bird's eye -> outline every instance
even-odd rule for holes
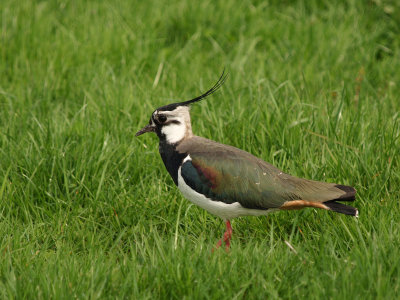
[[[164,115],[159,115],[158,118],[159,122],[163,123],[167,121],[167,117]]]

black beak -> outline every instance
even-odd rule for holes
[[[135,134],[135,136],[139,136],[147,132],[155,132],[155,127],[149,124],[147,125]]]

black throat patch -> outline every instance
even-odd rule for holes
[[[165,139],[160,139],[159,146],[159,152],[166,168],[169,173],[171,176],[175,184],[178,185],[178,170],[187,154],[185,153],[180,153],[180,152],[176,150],[176,144],[170,144],[165,141]]]

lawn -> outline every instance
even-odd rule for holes
[[[400,96],[400,5],[395,1],[189,1],[61,1],[1,0],[0,8],[0,299],[108,299],[121,298],[146,299],[397,299],[400,295]],[[232,250],[210,252],[224,231],[224,222],[183,198],[165,169],[158,152],[158,139],[151,133],[135,139],[134,134],[147,123],[153,109],[171,102],[190,99],[207,90],[218,78],[225,66],[230,76],[220,91],[192,108],[192,123],[195,134],[243,149],[296,176],[354,186],[358,193],[354,205],[361,211],[358,219],[326,211],[313,209],[281,212],[265,216],[233,219]]]

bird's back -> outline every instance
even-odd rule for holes
[[[256,157],[249,153],[234,147],[222,144],[198,136],[182,141],[177,147],[178,152],[190,155],[191,161],[182,165],[182,175],[189,186],[198,192],[214,200],[229,203],[239,202],[242,206],[247,208],[262,209],[279,208],[291,201],[303,200],[309,202],[321,203],[329,200],[344,199],[348,196],[354,196],[355,192],[350,195],[347,187],[331,183],[319,182],[295,177],[285,173],[274,166]]]

